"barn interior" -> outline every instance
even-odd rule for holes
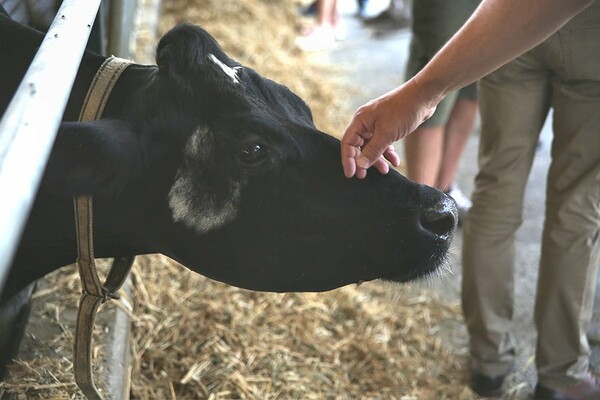
[[[451,250],[450,261],[446,271],[423,282],[404,285],[373,283],[345,287],[325,293],[259,293],[232,287],[198,275],[162,255],[139,256],[120,300],[105,304],[95,331],[95,375],[100,388],[109,398],[154,399],[478,399],[469,387],[467,338],[460,309],[460,230]],[[180,22],[192,22],[207,29],[232,57],[292,89],[310,105],[318,128],[339,137],[357,106],[403,82],[410,35],[409,15],[398,4],[410,5],[410,1],[395,1],[397,14],[368,23],[358,18],[354,0],[339,1],[341,15],[347,26],[347,37],[331,50],[305,53],[294,44],[295,37],[313,18],[302,13],[312,1],[305,0],[138,0],[130,57],[138,63],[154,63],[154,46],[158,37]],[[72,368],[73,327],[80,291],[75,266],[68,266],[43,279],[33,296],[34,306],[18,358],[9,367],[8,374],[0,385],[0,399],[85,399],[74,383]],[[535,334],[532,323],[532,309],[539,238],[543,216],[533,206],[544,189],[544,169],[549,159],[549,145],[542,143],[542,153],[536,160],[526,207],[527,219],[519,235],[519,254],[524,260],[520,268],[517,327],[520,333],[519,362],[508,381],[507,399],[527,399],[535,384],[533,358]],[[469,192],[476,167],[477,128],[470,139],[459,173],[462,187]],[[27,23],[25,1],[3,0]],[[600,366],[600,349],[594,346],[593,360]]]

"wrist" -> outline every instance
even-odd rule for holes
[[[422,104],[429,108],[435,108],[446,96],[450,89],[439,79],[431,79],[423,73],[419,73],[405,83],[411,87],[411,91],[415,93],[416,99]]]

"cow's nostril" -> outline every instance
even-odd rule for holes
[[[431,210],[427,210],[421,214],[420,221],[421,224],[424,229],[438,236],[445,236],[451,233],[456,228],[456,214],[448,210],[439,211]]]

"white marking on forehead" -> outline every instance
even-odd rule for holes
[[[224,73],[230,77],[234,83],[240,83],[239,78],[238,80],[237,74],[238,70],[243,68],[239,66],[232,68],[228,66],[216,57],[214,54],[210,53],[209,56],[210,60],[212,61],[224,71]]]

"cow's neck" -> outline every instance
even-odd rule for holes
[[[132,64],[122,73],[121,78],[117,81],[105,108],[103,115],[110,118],[127,118],[135,101],[143,101],[152,96],[147,88],[147,84],[156,68],[157,67]],[[67,121],[76,121],[78,117],[87,91],[96,73],[106,58],[92,53],[87,52],[82,61],[66,111],[63,119]]]
[[[72,196],[54,193],[52,189],[42,186],[37,196],[14,260],[11,274],[8,280],[9,284],[1,294],[6,299],[28,283],[76,260],[76,239]],[[124,192],[111,197],[94,196],[94,237],[95,257],[100,258],[151,253],[160,251],[160,245],[154,241],[151,224],[156,215],[145,215],[140,205],[147,200],[146,194],[139,188],[129,188]],[[140,96],[140,90],[134,91],[134,87],[145,87],[139,83],[151,75],[151,67],[132,65],[115,86],[113,93],[106,106],[105,113],[116,119],[128,114],[128,108],[132,103],[132,92]],[[65,120],[76,120],[87,89],[104,58],[93,54],[85,54],[65,116]]]
[[[62,266],[72,263],[76,260],[76,239],[72,199],[55,195],[42,188],[34,205],[13,263],[13,267],[8,280],[10,284],[2,294],[6,297],[26,284],[47,274]],[[133,203],[143,200],[126,193],[119,198],[94,198],[94,239],[95,257],[100,258],[134,254],[144,254],[160,251],[159,244],[154,242],[147,216],[142,209]]]
[[[0,74],[5,80],[0,87],[0,109],[4,110],[8,104],[21,81],[44,37],[42,33],[18,23],[0,13],[0,54],[10,55],[10,60],[0,63]],[[64,120],[69,121],[77,120],[86,92],[92,80],[105,58],[90,52],[86,52],[82,60],[74,85],[64,116]],[[128,77],[125,84],[118,82],[115,91],[119,93],[107,106],[107,113],[114,114],[119,108],[121,102],[128,101],[130,92],[126,89],[136,84],[136,76],[142,77],[148,75],[149,67],[137,66],[131,66],[124,74]],[[128,78],[133,75],[133,79]]]

